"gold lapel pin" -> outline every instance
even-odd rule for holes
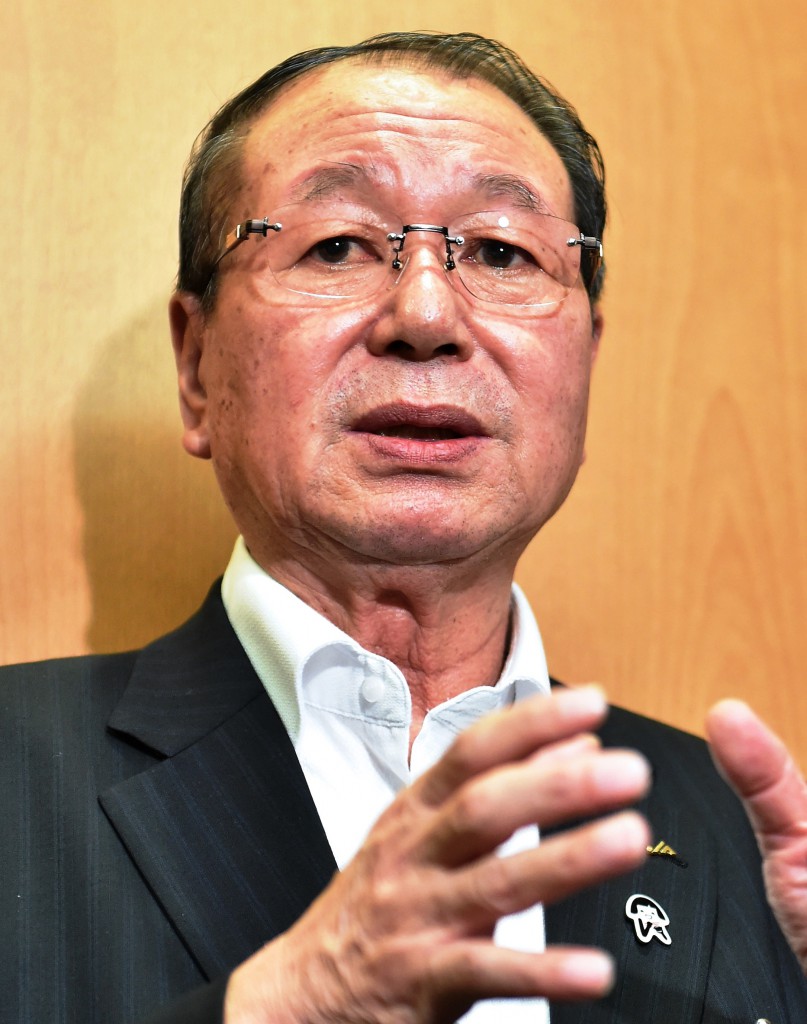
[[[676,851],[669,845],[664,840],[660,840],[655,846],[649,846],[646,848],[649,856],[655,856],[664,857],[669,859],[680,867],[684,868],[688,867],[688,862],[680,857]]]

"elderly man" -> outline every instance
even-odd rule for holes
[[[183,193],[181,275],[170,307],[186,449],[212,462],[241,536],[223,580],[191,623],[141,652],[5,670],[2,693],[8,714],[4,748],[16,781],[4,839],[4,1001],[8,1021],[131,1021],[326,1022],[540,1021],[806,1021],[807,799],[792,761],[748,710],[732,702],[714,711],[710,728],[723,768],[745,796],[762,847],[770,898],[791,950],[765,901],[754,836],[699,740],[606,706],[596,688],[550,691],[539,633],[512,576],[521,551],[566,497],[582,460],[590,373],[602,332],[600,255],[605,212],[599,151],[571,108],[500,45],[476,37],[410,34],[299,55],[272,70],[213,117],[192,158]]]

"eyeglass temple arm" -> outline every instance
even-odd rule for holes
[[[594,236],[586,236],[581,233],[579,237],[574,237],[567,239],[567,247],[581,246],[585,252],[599,260],[603,258],[603,248],[602,241],[598,238]]]
[[[216,260],[216,266],[223,257],[229,253],[247,239],[250,234],[260,234],[265,237],[269,231],[280,231],[283,226],[279,223],[271,223],[267,217],[262,219],[249,219],[239,224],[226,236],[223,250]]]
[[[589,258],[589,272],[592,277],[597,273],[602,262],[603,256],[603,245],[601,240],[595,236],[586,236],[581,232],[580,236],[576,238],[569,238],[566,245],[570,247],[580,246]]]

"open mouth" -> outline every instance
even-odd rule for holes
[[[408,439],[426,441],[440,441],[456,439],[462,437],[467,436],[449,428],[422,427],[414,425],[403,425],[396,427],[374,431],[376,436]]]
[[[464,410],[448,406],[433,406],[424,408],[399,404],[380,407],[360,417],[353,425],[352,430],[381,437],[430,442],[440,442],[487,436],[477,418]]]

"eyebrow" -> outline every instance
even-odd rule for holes
[[[294,186],[290,193],[290,200],[294,202],[317,201],[326,199],[341,191],[364,189],[377,184],[372,173],[372,168],[345,162],[317,168]],[[506,199],[515,206],[535,212],[550,212],[547,203],[528,181],[519,175],[507,173],[477,174],[472,180],[473,190],[492,199]]]
[[[315,169],[290,190],[291,202],[301,202],[325,199],[344,189],[353,189],[371,184],[371,176],[367,169],[359,165],[347,163],[339,163]]]
[[[531,186],[526,179],[514,174],[480,174],[475,177],[475,186],[478,191],[484,192],[492,198],[498,199],[503,198],[507,199],[515,205],[536,212],[548,212],[549,208],[544,199]]]

